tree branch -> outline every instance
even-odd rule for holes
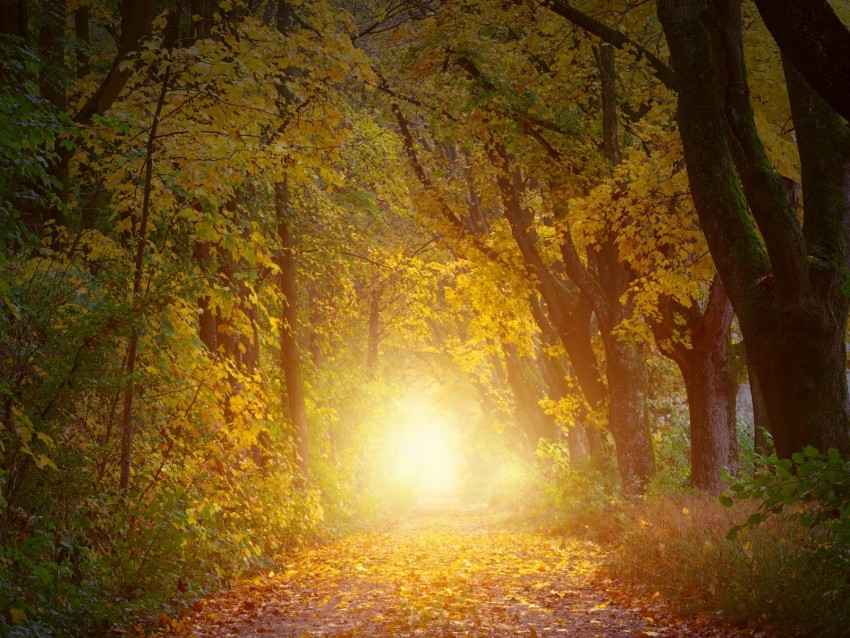
[[[404,149],[414,173],[422,186],[427,191],[434,197],[442,214],[459,236],[467,238],[478,251],[493,261],[504,265],[504,261],[498,253],[477,238],[471,235],[462,222],[439,193],[420,161],[416,152],[413,138],[406,120],[397,103],[392,103],[391,108],[401,132]]]
[[[850,32],[837,16],[827,0],[755,0],[756,5],[766,25],[781,49],[807,81],[834,110],[850,122]]]
[[[543,0],[543,5],[550,10],[585,31],[599,37],[602,41],[621,49],[627,46],[635,49],[641,57],[645,58],[653,68],[655,77],[670,90],[676,90],[676,78],[673,70],[655,55],[644,47],[620,32],[598,21],[573,7],[564,0]]]

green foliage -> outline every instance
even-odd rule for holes
[[[678,405],[671,406],[654,421],[653,435],[654,439],[657,467],[657,471],[652,480],[653,487],[676,490],[687,483],[690,473],[690,448],[688,416],[684,402],[680,401]]]
[[[73,147],[74,130],[69,115],[58,111],[47,99],[41,98],[36,80],[42,68],[42,60],[18,38],[0,34],[0,57],[3,61],[0,71],[0,214],[5,220],[0,226],[0,242],[13,240],[21,244],[27,231],[17,222],[22,209],[32,210],[51,202],[51,196],[62,186],[49,166],[57,159],[57,149],[68,149]]]
[[[577,463],[570,462],[567,446],[564,441],[553,442],[542,440],[538,444],[535,467],[528,473],[525,484],[520,484],[517,500],[522,515],[529,517],[545,527],[573,533],[593,533],[594,522],[609,515],[619,502],[617,472],[610,459],[602,458],[589,458]]]
[[[829,449],[825,454],[809,445],[802,451],[794,453],[791,459],[780,459],[775,455],[754,455],[757,471],[751,476],[738,479],[731,484],[729,492],[720,498],[722,504],[731,507],[734,501],[752,500],[758,504],[758,510],[750,516],[744,524],[737,525],[730,530],[728,537],[733,540],[742,530],[752,528],[777,515],[796,521],[810,532],[810,537],[819,559],[850,569],[850,460],[842,459],[836,449]]]

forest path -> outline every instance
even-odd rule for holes
[[[419,507],[391,522],[298,555],[285,571],[221,593],[206,603],[202,611],[188,619],[172,635],[176,637],[362,637],[487,637],[518,636],[536,638],[556,636],[577,638],[723,636],[721,629],[689,627],[686,623],[656,621],[639,609],[620,606],[591,582],[600,557],[600,549],[590,542],[509,529],[496,524],[491,514],[480,508]]]

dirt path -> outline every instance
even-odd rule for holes
[[[420,509],[387,526],[360,533],[301,555],[284,572],[220,594],[172,634],[176,637],[270,636],[279,637],[470,637],[522,636],[528,638],[556,636],[577,638],[635,636],[675,638],[705,634],[682,623],[661,623],[636,608],[620,607],[590,582],[600,554],[593,544],[494,527],[485,510],[457,509]],[[711,636],[725,635],[717,629]]]

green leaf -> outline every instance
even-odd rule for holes
[[[749,516],[747,520],[747,526],[754,526],[760,524],[764,519],[764,514],[758,512]]]

